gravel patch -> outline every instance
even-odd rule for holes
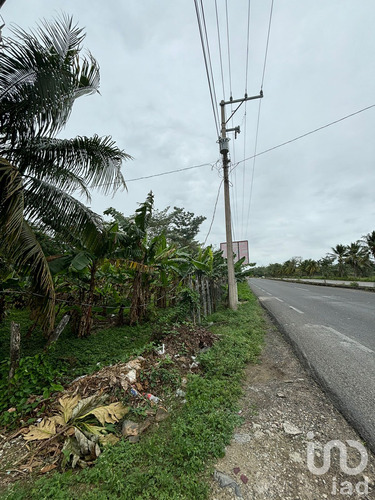
[[[251,500],[316,500],[342,498],[375,500],[375,459],[373,454],[367,449],[368,460],[364,467],[359,467],[361,463],[362,440],[333,405],[327,396],[300,364],[290,346],[270,322],[265,345],[259,364],[247,366],[240,414],[243,418],[243,424],[236,430],[223,458],[216,463],[211,485],[211,500],[231,500],[240,498]],[[340,441],[341,451],[336,447],[329,453],[323,448],[333,440]],[[218,473],[225,476],[230,486],[221,486]],[[326,472],[322,469],[324,457],[329,458]],[[347,439],[358,443],[359,450],[347,443]],[[353,475],[347,473],[356,467],[362,469]],[[347,461],[343,456],[342,450],[347,451]],[[310,458],[308,461],[308,449],[310,449]]]

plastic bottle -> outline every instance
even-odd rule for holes
[[[160,398],[157,397],[151,394],[146,394],[147,400],[148,398],[151,402],[155,403],[159,403],[160,402]]]

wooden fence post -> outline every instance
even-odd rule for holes
[[[52,343],[57,341],[62,332],[68,323],[70,319],[70,315],[69,314],[65,314],[59,323],[56,328],[51,334],[48,340],[46,348],[47,347],[49,347]]]
[[[20,346],[21,340],[20,329],[20,325],[12,321],[11,324],[10,348],[10,369],[8,379],[11,380],[14,376],[16,370],[19,364],[20,354]]]

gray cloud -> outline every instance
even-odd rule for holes
[[[44,17],[49,19],[62,11],[69,13],[87,32],[85,45],[99,61],[101,68],[101,95],[84,98],[77,103],[63,136],[110,134],[135,160],[124,164],[124,176],[129,179],[205,163],[214,164],[220,158],[193,3],[166,0],[161,4],[150,0],[106,3],[84,0],[69,4],[61,0],[49,1],[8,0],[1,11],[5,21],[28,28]],[[257,158],[253,177],[253,159],[238,165],[231,175],[233,224],[236,239],[249,239],[251,259],[259,264],[286,260],[296,254],[306,258],[321,258],[337,243],[349,243],[374,229],[375,142],[373,136],[375,113],[373,109]],[[275,1],[261,112],[257,152],[263,151],[374,103],[374,65],[375,39],[373,35],[374,4],[373,0],[305,0]],[[99,212],[111,205],[128,214],[133,212],[150,190],[154,190],[157,209],[176,204],[207,218],[199,235],[202,242],[208,231],[221,178],[217,170],[209,167],[128,183],[128,192],[117,193],[113,198],[94,193],[92,208]],[[245,92],[247,1],[229,1],[232,91],[234,98],[242,97]],[[255,96],[260,90],[267,33],[270,2],[252,1],[248,93]],[[231,137],[231,156],[233,164],[254,153],[259,100],[240,107],[233,120],[233,125],[241,125],[242,132],[236,141]],[[206,2],[206,17],[218,100],[223,98],[214,6]],[[225,237],[222,193],[208,242],[218,247]],[[224,25],[224,10],[219,2],[225,84],[225,99],[229,97],[228,61]],[[251,188],[252,192],[250,219],[248,215]]]

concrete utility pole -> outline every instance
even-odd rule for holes
[[[248,100],[258,99],[263,97],[263,93],[261,90],[258,96],[249,97],[245,94],[244,98],[235,100],[231,98],[228,102],[223,100],[220,102],[221,110],[221,136],[219,140],[220,148],[220,152],[223,156],[224,193],[225,211],[226,238],[227,254],[228,280],[228,286],[229,308],[233,310],[237,310],[238,299],[237,288],[234,269],[233,244],[232,238],[231,215],[229,181],[229,161],[228,157],[229,149],[229,138],[225,135],[229,131],[234,131],[236,136],[240,131],[240,127],[236,127],[231,129],[227,129],[226,126],[228,122],[243,103]],[[230,117],[226,121],[225,110],[225,105],[239,103],[237,107],[232,113]]]

